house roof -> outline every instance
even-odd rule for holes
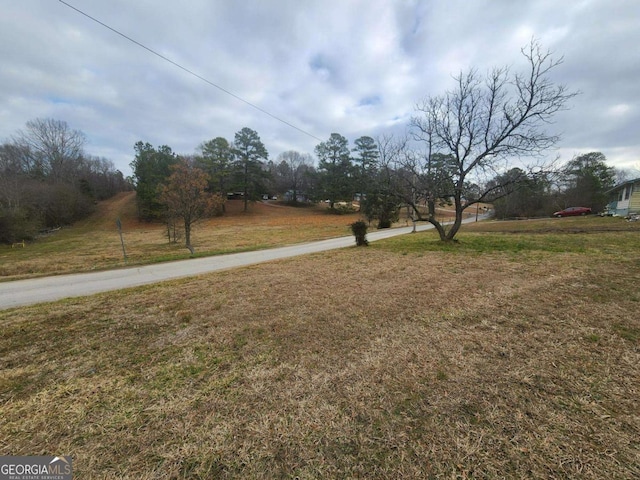
[[[623,182],[608,190],[604,193],[610,193],[615,191],[630,184],[640,183],[640,177],[634,179]]]

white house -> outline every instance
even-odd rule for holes
[[[609,195],[609,202],[607,206],[607,209],[609,213],[621,216],[626,216],[640,213],[640,178],[636,178],[636,179],[625,182],[618,185],[606,193]]]

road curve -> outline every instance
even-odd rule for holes
[[[342,248],[354,245],[354,236],[348,236],[313,242],[263,250],[183,260],[142,266],[95,272],[53,276],[6,282],[0,282],[0,310],[74,297],[78,297],[181,278],[307,254]],[[411,232],[413,227],[378,230],[367,234],[367,238],[370,242]],[[417,230],[421,231],[433,228],[430,224],[417,225]]]

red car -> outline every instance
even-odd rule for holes
[[[591,208],[585,207],[570,207],[563,210],[553,213],[553,216],[558,218],[562,217],[573,216],[577,216],[591,214],[592,212]]]

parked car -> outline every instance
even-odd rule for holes
[[[591,214],[592,212],[591,208],[585,207],[570,207],[563,210],[553,213],[553,216],[558,218],[562,217],[573,216],[577,216]]]

